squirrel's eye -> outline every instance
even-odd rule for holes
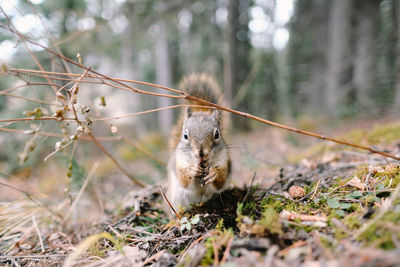
[[[188,140],[188,133],[186,129],[183,136],[185,140]]]
[[[218,140],[220,136],[219,131],[216,129],[214,132],[214,139]]]

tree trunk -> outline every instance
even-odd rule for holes
[[[290,113],[292,117],[295,117],[304,111],[304,107],[309,103],[307,98],[310,93],[309,84],[307,84],[307,90],[304,91],[305,79],[311,79],[309,67],[310,59],[315,51],[308,48],[314,44],[309,37],[311,35],[309,30],[312,25],[312,21],[315,14],[313,6],[315,0],[303,0],[296,2],[293,16],[290,22],[290,35],[288,49],[289,75],[288,96],[289,106],[284,108],[290,109]]]
[[[235,89],[237,82],[235,73],[237,73],[236,52],[237,54],[237,41],[236,34],[239,27],[238,22],[239,10],[238,12],[239,6],[239,0],[230,0],[228,3],[228,18],[227,35],[228,47],[227,52],[225,56],[225,71],[224,80],[225,96],[230,104],[231,103],[234,95]]]
[[[237,95],[239,89],[246,79],[250,69],[249,66],[249,56],[250,46],[248,38],[248,21],[249,23],[248,11],[250,4],[249,0],[232,0],[228,2],[228,24],[227,31],[228,49],[225,59],[225,71],[224,78],[225,96],[230,103],[232,103],[232,99]],[[249,97],[247,94],[239,105],[238,108],[247,112],[251,112],[248,101]],[[237,125],[242,128],[248,128],[248,120],[243,118],[237,118]]]
[[[377,45],[376,40],[378,39],[379,23],[379,6],[380,2],[375,0],[359,0],[358,3],[357,22],[356,27],[355,38],[356,44],[355,44],[354,69],[353,83],[355,87],[356,96],[356,100],[361,110],[366,110],[370,109],[373,102],[371,98],[371,93],[375,85],[377,50]]]
[[[326,18],[329,12],[329,4],[324,0],[316,0],[313,4],[313,17],[312,24],[315,25],[312,38],[314,46],[313,53],[311,61],[310,76],[308,87],[308,91],[310,94],[309,98],[311,106],[311,111],[323,110],[324,108],[325,83],[326,79],[326,71],[327,63],[326,52],[328,43],[327,42],[327,29],[328,25],[326,21]]]
[[[172,75],[169,55],[168,42],[168,38],[166,26],[165,22],[160,20],[157,24],[158,26],[158,32],[156,36],[155,50],[156,76],[156,82],[161,85],[166,86],[171,86]],[[168,135],[171,129],[173,121],[173,113],[171,109],[156,113],[158,116],[158,121],[161,131],[163,135]],[[172,99],[163,97],[158,97],[157,102],[159,107],[163,107],[172,105]],[[163,90],[159,92],[165,93],[165,91]]]
[[[396,10],[396,14],[395,29],[397,29],[396,36],[397,39],[396,52],[395,76],[396,78],[395,91],[394,112],[398,113],[399,111],[400,113],[400,1],[393,1],[395,2],[394,7]]]
[[[328,26],[328,48],[327,46],[328,60],[325,102],[325,106],[329,114],[336,115],[338,114],[338,109],[346,94],[346,75],[349,69],[350,64],[349,59],[351,53],[350,48],[351,24],[351,16],[353,1],[351,0],[333,0],[331,3]]]

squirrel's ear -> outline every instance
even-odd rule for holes
[[[220,118],[220,113],[218,109],[214,108],[213,111],[213,113],[212,114],[217,121],[220,121],[221,117]]]
[[[188,119],[190,116],[191,118],[192,113],[191,109],[192,108],[188,107],[187,106],[185,114],[185,118]]]

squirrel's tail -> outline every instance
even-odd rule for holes
[[[211,76],[207,74],[203,73],[194,73],[184,77],[181,81],[178,86],[180,90],[185,92],[192,96],[200,98],[216,104],[228,107],[228,103],[224,97],[222,93],[221,89],[215,79]],[[206,108],[197,108],[193,107],[192,110],[196,112],[197,111],[210,111]],[[205,105],[196,101],[190,101],[190,104],[195,105]]]

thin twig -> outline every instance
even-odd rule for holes
[[[6,18],[9,24],[10,30],[12,30],[11,27],[14,28],[13,31],[19,38],[24,46],[27,50],[35,62],[36,64],[40,69],[40,70],[44,71],[44,69],[35,55],[32,51],[28,46],[26,42],[26,38],[16,29],[11,20],[5,12],[1,6],[0,5],[0,9]],[[57,92],[57,90],[55,86],[51,86],[53,89],[56,94]],[[51,83],[50,79],[47,77],[45,77],[49,83]]]
[[[42,253],[46,252],[45,251],[43,243],[43,240],[38,226],[36,222],[35,216],[33,214],[32,219],[33,225],[37,233],[41,247],[41,248]]]
[[[164,250],[162,250],[158,252],[152,256],[147,259],[138,266],[144,266],[153,261],[153,260],[157,260],[156,261],[164,254],[165,254],[166,251]]]
[[[400,157],[381,151],[379,151],[371,147],[355,144],[342,140],[330,137],[316,133],[302,130],[264,119],[260,117],[247,113],[235,110],[228,107],[224,107],[220,105],[215,104],[200,98],[189,95],[181,91],[167,87],[148,83],[131,80],[124,79],[112,78],[102,75],[104,79],[108,79],[116,82],[121,81],[146,85],[167,90],[176,93],[180,94],[181,96],[177,96],[161,94],[162,97],[183,98],[196,102],[200,103],[204,105],[216,108],[238,115],[266,124],[286,130],[313,137],[349,146],[368,151],[372,153],[378,154],[398,160],[400,160]],[[145,91],[138,90],[134,91],[138,93],[142,93]],[[133,90],[128,85],[127,88],[120,88],[124,89]],[[18,69],[9,69],[12,71],[21,71]],[[121,86],[117,86],[111,84],[109,85],[118,88]],[[79,66],[83,66],[73,61],[71,61]],[[61,73],[57,73],[60,75],[66,75]],[[51,73],[50,71],[45,73]],[[106,84],[110,84],[108,83],[104,82]],[[125,86],[127,85],[121,83]],[[92,76],[88,76],[89,78]]]
[[[45,157],[44,160],[45,162],[51,157],[68,146],[72,143],[74,142],[72,140],[68,142],[64,145],[60,147]]]
[[[210,238],[213,248],[214,259],[214,263],[213,266],[218,266],[219,262],[219,250],[216,245],[215,242],[214,238],[213,237],[215,236],[211,236]]]
[[[57,121],[60,119],[56,117],[41,116],[43,117],[28,117],[20,118],[4,119],[0,120],[0,123],[8,122],[12,122],[29,121],[36,121],[53,120]],[[64,118],[61,120],[68,121],[75,121],[75,118]]]
[[[52,86],[60,87],[62,86],[53,83],[49,83],[31,82],[25,82],[27,83],[23,84],[0,91],[0,95],[2,95],[10,92],[17,89],[29,86],[43,85]]]
[[[107,155],[121,171],[126,176],[135,184],[143,188],[146,186],[126,170],[120,164],[104,147],[97,139],[90,130],[88,133],[88,134],[96,145],[103,151],[103,153]]]
[[[133,113],[126,114],[115,116],[100,118],[96,118],[92,120],[95,121],[102,121],[109,120],[118,119],[135,116],[139,115],[146,114],[154,112],[162,111],[170,109],[178,108],[183,107],[192,107],[197,108],[195,107],[207,108],[207,106],[197,105],[193,105],[177,104],[179,105],[174,105],[165,107],[157,108],[144,111],[137,112]]]
[[[220,263],[222,265],[226,262],[227,258],[229,255],[233,241],[233,239],[235,238],[231,237],[227,244],[226,248]]]
[[[177,218],[180,220],[181,220],[181,218],[175,210],[174,208],[166,196],[161,185],[159,186],[163,197],[167,202],[169,206],[172,210]]]
[[[62,254],[52,254],[40,255],[34,254],[36,255],[18,255],[16,256],[12,255],[8,255],[6,256],[0,255],[0,259],[4,260],[11,259],[22,259],[29,258],[27,259],[38,258],[52,258],[57,257],[64,258],[70,255]]]
[[[75,208],[81,197],[88,184],[93,176],[96,170],[99,165],[99,163],[97,160],[93,165],[91,169],[79,191],[70,208],[64,218],[62,222],[63,223],[67,220],[70,215],[75,209]]]
[[[53,211],[50,207],[39,199],[38,199],[28,192],[13,186],[2,182],[0,182],[0,185],[5,186],[22,193],[31,201],[36,205],[43,208],[47,210],[52,214],[59,218],[61,218],[61,215],[57,212]]]
[[[1,95],[3,95],[16,98],[22,99],[27,101],[34,102],[40,104],[48,105],[53,106],[58,106],[62,107],[62,105],[58,103],[54,102],[45,101],[37,99],[26,97],[18,95],[8,93],[4,93]]]
[[[28,135],[34,135],[32,134],[49,137],[60,138],[69,137],[63,134],[50,133],[46,132],[36,132],[32,131],[32,132],[24,130],[15,129],[3,128],[0,127],[0,131],[18,133]],[[107,137],[96,137],[97,140],[102,141],[118,141],[123,140],[119,137],[111,136]],[[78,136],[78,140],[88,141],[92,141],[92,139],[91,137],[83,136]]]
[[[243,203],[245,203],[251,192],[254,180],[256,176],[256,172],[254,172],[254,174],[252,178],[250,186],[243,200]]]
[[[319,179],[316,185],[313,193],[310,199],[311,200],[313,200],[315,197],[318,189],[321,182],[321,179]]]

